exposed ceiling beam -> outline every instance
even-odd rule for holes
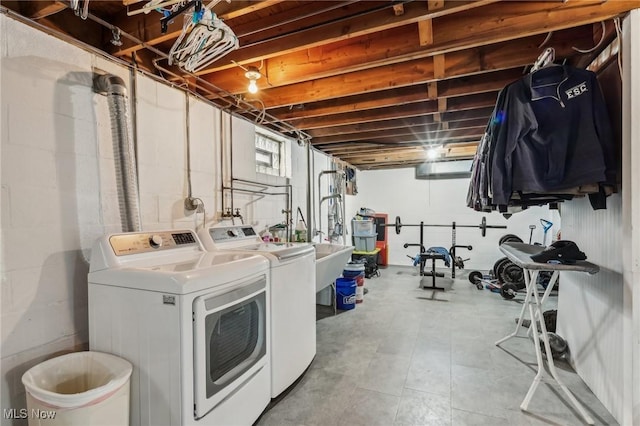
[[[67,8],[67,4],[61,1],[32,1],[28,2],[24,2],[22,5],[23,9],[25,15],[32,19],[37,20],[44,18],[57,13]]]
[[[234,66],[228,62],[232,60],[242,64],[275,56],[311,48],[356,37],[364,36],[386,30],[416,23],[428,17],[440,17],[482,7],[489,4],[495,3],[500,0],[478,0],[474,1],[455,1],[449,2],[441,9],[429,11],[423,2],[411,2],[405,3],[405,13],[397,17],[388,7],[364,16],[358,15],[327,24],[302,30],[282,37],[274,38],[250,45],[230,53],[211,67],[213,72]]]
[[[487,120],[471,120],[459,122],[445,131],[439,123],[421,125],[417,125],[413,127],[403,127],[387,129],[375,131],[362,132],[355,134],[343,134],[319,138],[315,137],[311,140],[313,144],[327,144],[362,140],[373,141],[380,138],[395,137],[400,138],[413,135],[420,136],[438,137],[444,134],[454,134],[455,131],[459,131],[473,129],[474,134],[483,132],[487,124]]]
[[[353,124],[364,121],[377,121],[402,118],[437,113],[437,102],[431,101],[418,102],[405,105],[401,105],[356,112],[332,115],[292,121],[291,124],[298,128],[306,131],[314,128]],[[479,108],[492,107],[495,103],[497,93],[488,92],[481,94],[452,99],[449,106],[449,111],[455,111],[470,110]]]
[[[353,134],[360,134],[371,135],[376,134],[382,131],[394,130],[410,132],[414,129],[419,128],[429,131],[439,130],[440,123],[425,123],[424,117],[409,117],[409,118],[360,123],[352,125],[331,127],[309,131],[309,133],[312,137],[314,142],[321,143],[327,138],[327,141],[331,141],[348,140],[353,138]],[[487,121],[484,117],[479,119],[468,119],[457,121],[448,120],[450,130],[487,125]]]
[[[268,109],[298,104],[302,104],[375,91],[428,83],[438,80],[435,75],[432,61],[428,59],[417,59],[401,63],[323,78],[313,78],[306,82],[279,87],[271,87],[266,79],[257,80],[262,87],[261,92],[257,95]],[[518,40],[477,48],[469,49],[444,55],[444,73],[446,78],[467,76],[490,70],[498,70],[520,67],[520,74],[524,66],[533,63],[542,50],[538,46],[542,40],[540,37],[530,37],[523,40]],[[578,54],[571,48],[579,36],[590,41],[591,37],[590,27],[583,27],[577,30],[564,32],[554,44],[558,58]],[[235,75],[232,80],[214,80],[219,84],[241,93],[246,91],[246,79],[243,74]],[[408,90],[415,97],[424,98],[420,91]],[[327,101],[331,108],[336,107]],[[568,37],[571,32],[574,37]]]

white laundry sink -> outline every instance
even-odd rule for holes
[[[316,292],[317,292],[332,284],[336,278],[340,277],[345,266],[349,261],[351,254],[354,249],[354,246],[346,246],[338,244],[320,243],[315,243],[314,245],[316,252]]]

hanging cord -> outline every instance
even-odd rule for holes
[[[622,58],[622,30],[621,26],[620,19],[621,18],[617,17],[615,18],[614,19],[614,24],[617,36],[618,42],[617,64],[618,66],[621,79],[622,79],[623,75],[622,62],[621,56]]]
[[[188,93],[185,93],[185,118],[186,154],[187,189],[188,191],[187,200],[185,200],[185,203],[189,202],[193,204],[192,190],[191,173],[191,164],[190,153],[191,149],[190,145],[190,101]]]
[[[266,107],[264,103],[259,99],[250,99],[249,102],[258,102],[261,106],[261,110],[259,114],[255,117],[254,121],[256,124],[260,124],[264,123],[265,118],[266,114]]]
[[[206,225],[206,211],[204,202],[201,198],[195,197],[196,198],[192,198],[193,202],[193,203],[196,207],[195,217],[197,217],[197,214],[201,212],[203,216],[202,217],[202,227],[204,228]],[[197,220],[195,225],[197,230],[198,227]]]
[[[300,217],[302,221],[305,226],[305,228],[308,228],[303,214],[300,208],[301,207],[297,207],[296,220],[296,224],[298,220],[298,216]]]
[[[540,48],[544,47],[551,38],[553,34],[553,31],[549,31],[546,37],[538,46],[538,48]]]
[[[604,21],[601,21],[601,36],[600,40],[593,48],[585,50],[572,46],[572,49],[580,53],[587,54],[585,53],[590,53],[594,51],[600,47],[604,41],[605,37],[605,32],[606,28],[605,23]]]

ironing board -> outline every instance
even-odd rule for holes
[[[548,297],[557,280],[561,271],[585,272],[591,274],[599,273],[599,266],[586,261],[578,261],[574,264],[558,264],[538,263],[533,261],[530,256],[542,251],[544,247],[523,243],[507,242],[500,245],[500,250],[508,257],[510,261],[523,268],[525,281],[526,295],[518,320],[515,331],[494,343],[498,346],[513,337],[517,337],[527,309],[531,320],[529,331],[533,336],[538,368],[537,373],[520,407],[522,410],[526,410],[541,379],[544,371],[544,367],[540,337],[543,342],[550,374],[555,381],[564,392],[573,405],[580,413],[588,424],[593,426],[594,422],[581,404],[561,381],[556,371],[549,343],[548,335],[544,321],[540,320],[540,332],[536,325],[536,321],[543,318],[542,306]],[[540,271],[547,271],[552,272],[552,276],[541,299],[537,289],[537,281]]]

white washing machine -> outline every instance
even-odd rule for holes
[[[131,379],[131,425],[249,425],[255,422],[271,400],[270,383],[270,350],[269,263],[263,256],[241,253],[208,253],[192,230],[112,234],[99,239],[93,246],[89,277],[89,333],[91,350],[112,353],[130,361],[135,366]]]
[[[304,243],[266,243],[262,241],[251,225],[239,225],[237,226],[217,226],[201,230],[199,234],[203,244],[208,250],[217,251],[233,250],[248,253],[260,253],[270,260],[271,268],[271,290],[270,294],[271,318],[271,395],[274,399],[295,382],[309,366],[316,354],[316,316],[315,251],[312,244]]]

